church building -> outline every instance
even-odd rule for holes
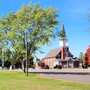
[[[42,57],[41,63],[45,64],[46,65],[50,68],[53,68],[57,65],[61,65],[63,69],[64,68],[67,68],[75,66],[74,64],[79,62],[77,61],[79,60],[73,59],[73,54],[70,52],[68,44],[67,40],[68,42],[66,35],[65,28],[64,30],[64,26],[63,24],[62,29],[58,36],[60,37],[59,40],[59,44],[60,48],[56,48],[51,50],[43,59]]]

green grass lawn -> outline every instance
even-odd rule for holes
[[[29,74],[29,77],[26,77],[24,73],[18,72],[14,72],[2,71],[4,72],[0,72],[0,90],[90,90],[90,84],[82,84],[71,82],[60,80],[51,79],[47,78],[43,78],[36,74]]]

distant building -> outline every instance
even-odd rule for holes
[[[85,59],[84,63],[87,65],[90,65],[90,46],[89,46],[86,51],[85,55]]]

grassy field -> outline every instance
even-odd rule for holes
[[[51,79],[47,78],[43,78],[36,74],[30,74],[29,77],[26,77],[25,74],[24,74],[20,72],[9,72],[5,71],[7,72],[3,71],[5,72],[0,72],[0,90],[90,90],[90,84],[82,84],[71,82],[60,80]]]

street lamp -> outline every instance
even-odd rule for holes
[[[28,37],[29,35],[27,34],[29,34],[27,30],[25,33],[25,37],[26,49],[26,74],[28,77],[28,72],[29,64],[28,59],[29,61],[29,45],[30,41]]]

